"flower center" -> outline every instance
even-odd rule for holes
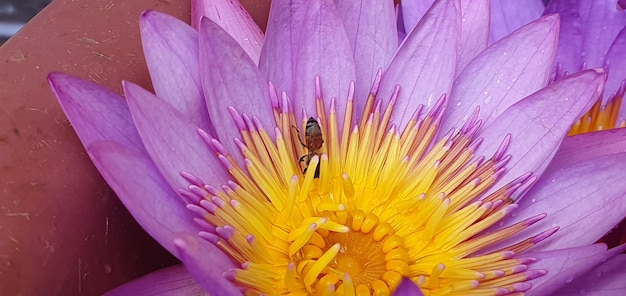
[[[413,280],[425,294],[438,295],[452,294],[493,295],[522,292],[531,287],[525,281],[544,274],[542,270],[530,270],[528,265],[535,260],[517,255],[555,232],[555,228],[518,242],[497,244],[546,217],[542,214],[503,228],[495,224],[516,208],[514,202],[535,180],[531,174],[524,175],[499,189],[491,190],[510,157],[505,154],[508,138],[490,159],[472,157],[478,144],[474,137],[481,125],[476,112],[457,133],[450,133],[434,141],[445,103],[445,96],[424,116],[421,106],[402,131],[389,122],[398,92],[398,87],[385,110],[375,99],[378,84],[374,84],[359,123],[352,120],[353,84],[346,105],[346,114],[342,124],[337,117],[335,101],[331,100],[329,113],[324,108],[323,98],[317,97],[317,119],[310,118],[297,125],[288,99],[284,94],[281,101],[274,94],[276,127],[273,140],[258,121],[231,110],[236,121],[246,126],[241,128],[242,141],[236,140],[245,159],[239,162],[217,141],[204,132],[200,133],[231,174],[234,180],[218,189],[207,185],[189,174],[183,174],[192,185],[183,194],[192,204],[187,207],[209,222],[201,236],[213,243],[241,264],[241,268],[229,271],[228,278],[246,288],[248,294],[297,294],[390,295],[404,276]],[[301,136],[294,126],[300,126],[305,133]]]
[[[366,214],[362,211],[357,211],[349,217],[351,231],[346,233],[324,232],[319,233],[325,243],[325,247],[320,249],[313,245],[307,245],[311,251],[321,254],[334,247],[337,249],[337,256],[326,266],[335,273],[342,275],[348,275],[357,290],[380,291],[389,291],[398,284],[400,279],[408,274],[408,253],[401,238],[395,234],[391,225],[385,222],[379,223],[378,217],[372,214]],[[319,287],[324,291],[329,287]],[[336,284],[330,281],[326,284]]]

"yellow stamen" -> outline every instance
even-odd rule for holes
[[[493,226],[514,209],[509,198],[532,178],[520,178],[486,196],[486,192],[497,181],[506,157],[499,154],[485,161],[474,158],[476,123],[469,122],[460,132],[447,134],[435,142],[445,97],[422,117],[420,107],[402,130],[390,123],[393,116],[395,99],[400,90],[396,88],[390,103],[386,106],[376,99],[377,86],[373,87],[359,123],[353,117],[354,84],[350,87],[344,118],[337,118],[336,101],[331,99],[328,113],[317,80],[316,117],[322,133],[323,143],[319,151],[309,151],[299,142],[306,137],[305,118],[298,123],[286,94],[279,98],[271,88],[276,124],[274,141],[257,120],[244,114],[236,118],[244,124],[241,141],[236,140],[245,162],[239,163],[212,139],[210,143],[234,180],[222,189],[194,189],[194,193],[205,199],[197,205],[188,206],[216,228],[206,236],[242,266],[233,272],[234,281],[245,289],[247,294],[338,295],[390,295],[405,276],[416,283],[426,295],[493,295],[505,290],[516,293],[514,285],[527,279],[525,263],[512,257],[549,235],[551,230],[497,251],[476,255],[482,250],[512,236],[543,217],[536,217],[483,235],[486,229]],[[298,160],[303,155],[309,156],[306,172]]]
[[[623,96],[623,92],[621,89],[616,96],[614,96],[607,101],[605,105],[602,105],[602,100],[600,97],[589,111],[585,114],[577,121],[573,125],[569,131],[568,136],[596,131],[597,131],[619,127],[626,127],[626,121],[623,120],[618,123],[618,115],[621,105]]]

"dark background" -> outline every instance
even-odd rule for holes
[[[9,34],[13,29],[22,25],[32,18],[34,16],[53,0],[0,0],[0,45],[9,38]]]

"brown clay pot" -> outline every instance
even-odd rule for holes
[[[49,88],[46,77],[49,72],[62,71],[95,81],[121,93],[121,80],[128,80],[150,89],[150,81],[143,58],[138,29],[138,19],[144,9],[154,9],[168,13],[189,22],[190,2],[181,0],[145,0],[123,1],[95,0],[56,0],[23,28],[20,32],[0,48],[0,295],[98,295],[120,284],[157,269],[177,262],[138,226],[97,172],[57,103]],[[253,12],[253,16],[264,28],[267,16],[269,1],[249,1],[241,2]]]

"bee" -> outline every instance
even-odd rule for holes
[[[320,150],[324,142],[322,136],[322,132],[318,122],[311,116],[307,121],[305,131],[305,140],[306,144],[302,142],[302,140],[300,137],[300,132],[298,132],[298,137],[302,146],[307,148],[308,152],[299,159],[299,163],[305,162],[305,167],[302,174],[306,173],[309,164],[312,157],[316,155],[320,156]],[[318,164],[315,172],[314,177],[319,179],[319,174],[320,168]]]

